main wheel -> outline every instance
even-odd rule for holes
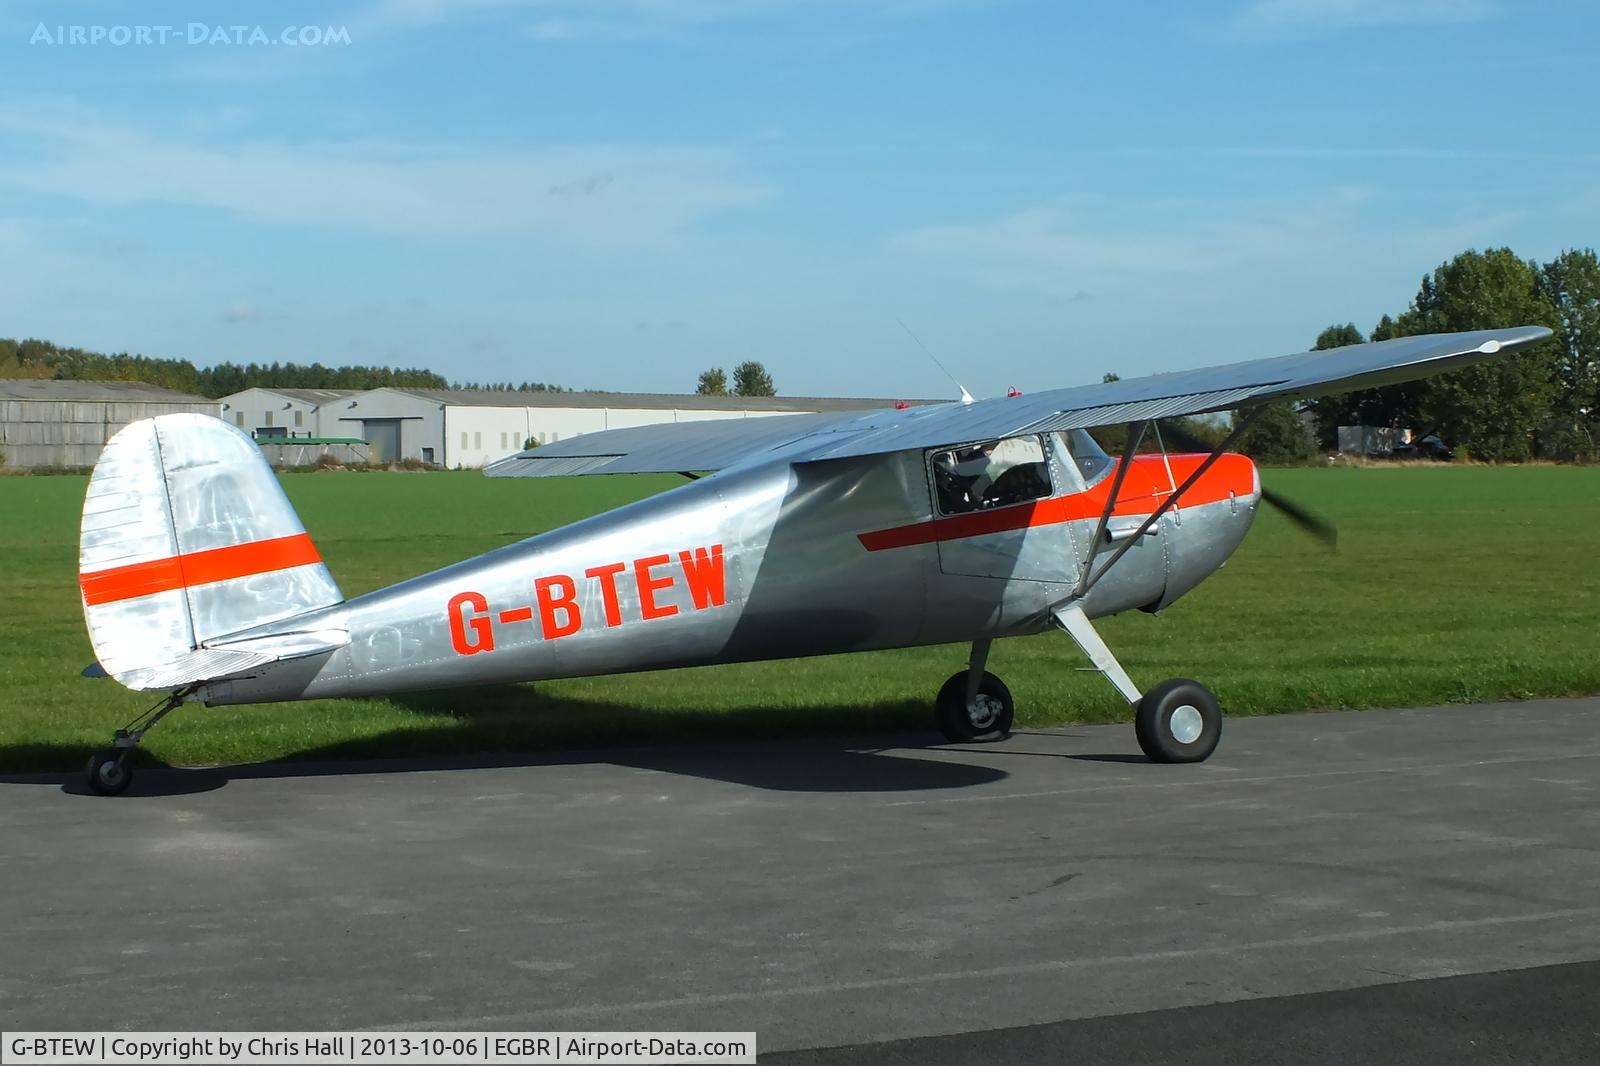
[[[983,673],[976,696],[969,707],[966,702],[968,671],[962,671],[952,676],[942,687],[937,697],[935,707],[938,725],[945,738],[953,743],[1002,740],[1010,734],[1014,716],[1014,703],[1009,690],[997,676],[987,672]]]
[[[131,760],[123,757],[126,753],[120,749],[112,749],[95,754],[89,761],[86,770],[88,786],[96,793],[107,796],[119,795],[129,787],[133,776]]]
[[[1189,679],[1170,679],[1159,683],[1146,692],[1136,708],[1135,729],[1140,747],[1152,761],[1163,763],[1183,763],[1203,761],[1212,753],[1221,737],[1222,717],[1215,696],[1204,686]]]

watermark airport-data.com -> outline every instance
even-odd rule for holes
[[[31,33],[29,43],[35,46],[89,46],[140,47],[197,46],[269,47],[274,46],[307,47],[349,45],[352,37],[347,26],[290,25],[275,29],[254,25],[230,25],[190,22],[183,25],[158,24],[84,24],[52,25],[40,22]]]

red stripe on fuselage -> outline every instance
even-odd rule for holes
[[[1085,492],[905,525],[857,535],[868,552],[953,540],[1087,519],[1098,519],[1103,512],[1115,475],[1115,469]],[[1161,455],[1135,456],[1119,493],[1112,515],[1148,515],[1154,511],[1177,484],[1182,484],[1205,460],[1205,455],[1172,455],[1164,462]],[[1226,500],[1230,495],[1245,496],[1257,491],[1253,462],[1243,455],[1228,453],[1221,456],[1179,502],[1179,506],[1194,506]],[[1167,463],[1172,467],[1169,481]]]
[[[80,585],[85,603],[92,606],[322,562],[309,534],[301,533],[285,537],[201,551],[81,574]]]

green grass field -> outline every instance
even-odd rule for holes
[[[1600,692],[1600,579],[1600,471],[1595,468],[1445,468],[1268,470],[1265,481],[1331,516],[1341,527],[1341,551],[1331,556],[1269,511],[1227,567],[1160,618],[1133,613],[1103,622],[1105,636],[1141,685],[1174,675],[1203,679],[1232,714],[1342,707],[1360,708]],[[373,699],[210,709],[189,707],[168,718],[144,743],[146,757],[176,765],[294,758],[488,751],[689,737],[931,727],[931,696],[964,661],[964,648],[948,647]],[[0,769],[74,768],[152,698],[77,676],[92,656],[82,625],[76,583],[76,534],[84,477],[0,477]],[[622,477],[545,481],[491,480],[476,474],[287,474],[286,488],[347,596],[382,586],[679,483],[676,477]],[[1125,719],[1129,711],[1060,634],[1000,642],[990,661],[1017,697],[1019,724]]]

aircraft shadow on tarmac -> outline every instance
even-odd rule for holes
[[[950,747],[932,730],[912,730],[902,724],[926,720],[927,707],[912,701],[862,706],[785,711],[754,707],[712,712],[661,712],[618,704],[542,698],[532,686],[500,686],[496,688],[395,697],[406,709],[440,717],[440,725],[308,749],[284,759],[222,767],[182,768],[163,765],[143,752],[128,798],[197,794],[221,788],[235,780],[605,763],[740,784],[764,790],[800,792],[882,792],[960,789],[1002,780],[1010,774],[998,764],[1013,756],[1036,756],[1114,762],[1146,762],[1140,755],[1073,755],[1033,750],[1025,742]],[[529,714],[606,715],[604,734],[615,746],[588,745],[563,742],[560,731],[528,727]],[[97,745],[32,744],[0,747],[0,763],[81,767]],[[53,784],[70,794],[90,794],[79,770],[50,773],[0,773],[0,784]]]
[[[1006,757],[1019,756],[1031,756],[1056,759],[1066,759],[1089,762],[1153,765],[1149,757],[1139,752],[1123,753],[1083,753],[1041,752],[1013,745],[1002,748],[995,749],[997,753],[1003,753]],[[1017,730],[1012,733],[1013,739],[1020,739],[1036,735],[1047,735],[1023,730]],[[1062,735],[1057,733],[1048,735],[1057,736]]]

